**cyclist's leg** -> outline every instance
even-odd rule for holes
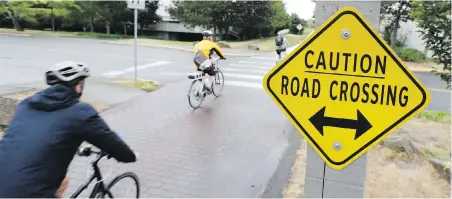
[[[69,176],[66,176],[63,180],[55,195],[59,198],[62,198],[63,196],[63,194],[68,187],[70,179],[69,180]]]
[[[205,83],[205,87],[209,92],[211,91],[211,87],[212,81],[215,77],[216,76],[212,76],[212,72],[214,68],[213,64],[212,64],[211,60],[207,60],[201,65],[203,65],[203,69],[205,73],[206,71],[207,81]]]

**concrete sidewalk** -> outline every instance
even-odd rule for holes
[[[286,123],[283,115],[268,97],[261,91],[251,91],[244,89],[234,89],[225,87],[225,92],[223,96],[212,101],[209,97],[201,108],[194,111],[189,107],[186,94],[190,83],[182,82],[167,85],[156,91],[138,98],[132,102],[113,108],[102,113],[109,125],[120,134],[133,149],[140,153],[139,161],[132,164],[124,164],[114,163],[116,166],[107,181],[118,174],[128,171],[135,172],[140,178],[142,198],[151,197],[261,197],[273,176],[283,155],[290,144],[291,140],[284,130]],[[89,158],[76,157],[71,166],[69,174],[72,180],[65,197],[70,196],[86,179],[85,170],[90,169]],[[105,160],[102,169],[104,175],[108,175],[113,160]]]

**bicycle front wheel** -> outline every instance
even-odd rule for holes
[[[217,97],[221,96],[224,86],[224,76],[222,72],[220,71],[219,70],[215,76],[215,78],[212,90],[214,92],[212,92],[215,97]]]
[[[204,99],[204,93],[202,92],[203,88],[203,85],[201,80],[196,80],[192,81],[188,94],[188,100],[190,105],[193,109],[197,109],[201,104]]]
[[[130,172],[127,172],[120,175],[115,178],[107,185],[106,190],[101,196],[101,198],[109,197],[110,198],[139,198],[140,188],[138,176],[134,173]],[[126,184],[121,184],[124,183]]]

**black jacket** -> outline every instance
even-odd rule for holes
[[[133,162],[137,159],[131,150],[116,133],[112,132],[107,125],[92,106],[86,103],[80,102],[77,93],[72,89],[62,85],[54,85],[24,100],[19,104],[0,144],[0,198],[54,197],[57,190],[65,176],[69,165],[82,142],[86,141],[106,152],[120,162]]]

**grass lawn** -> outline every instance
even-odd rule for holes
[[[137,79],[137,83],[136,81],[135,83],[133,79],[114,79],[116,80],[109,81],[109,82],[118,84],[134,88],[137,88],[142,90],[146,92],[151,92],[157,90],[160,86],[159,84],[153,81]]]
[[[451,123],[451,114],[447,112],[437,111],[422,111],[421,113],[416,116],[419,118],[420,118],[436,122],[447,123]]]
[[[93,32],[75,32],[59,31],[51,32],[53,31],[43,30],[34,30],[16,31],[15,29],[1,28],[0,29],[0,33],[24,34],[35,35],[52,35],[56,36],[77,37],[97,38],[104,39],[118,39],[133,38],[133,35],[113,34],[108,34]],[[141,37],[144,38],[159,38],[155,36],[144,36],[146,37]]]

